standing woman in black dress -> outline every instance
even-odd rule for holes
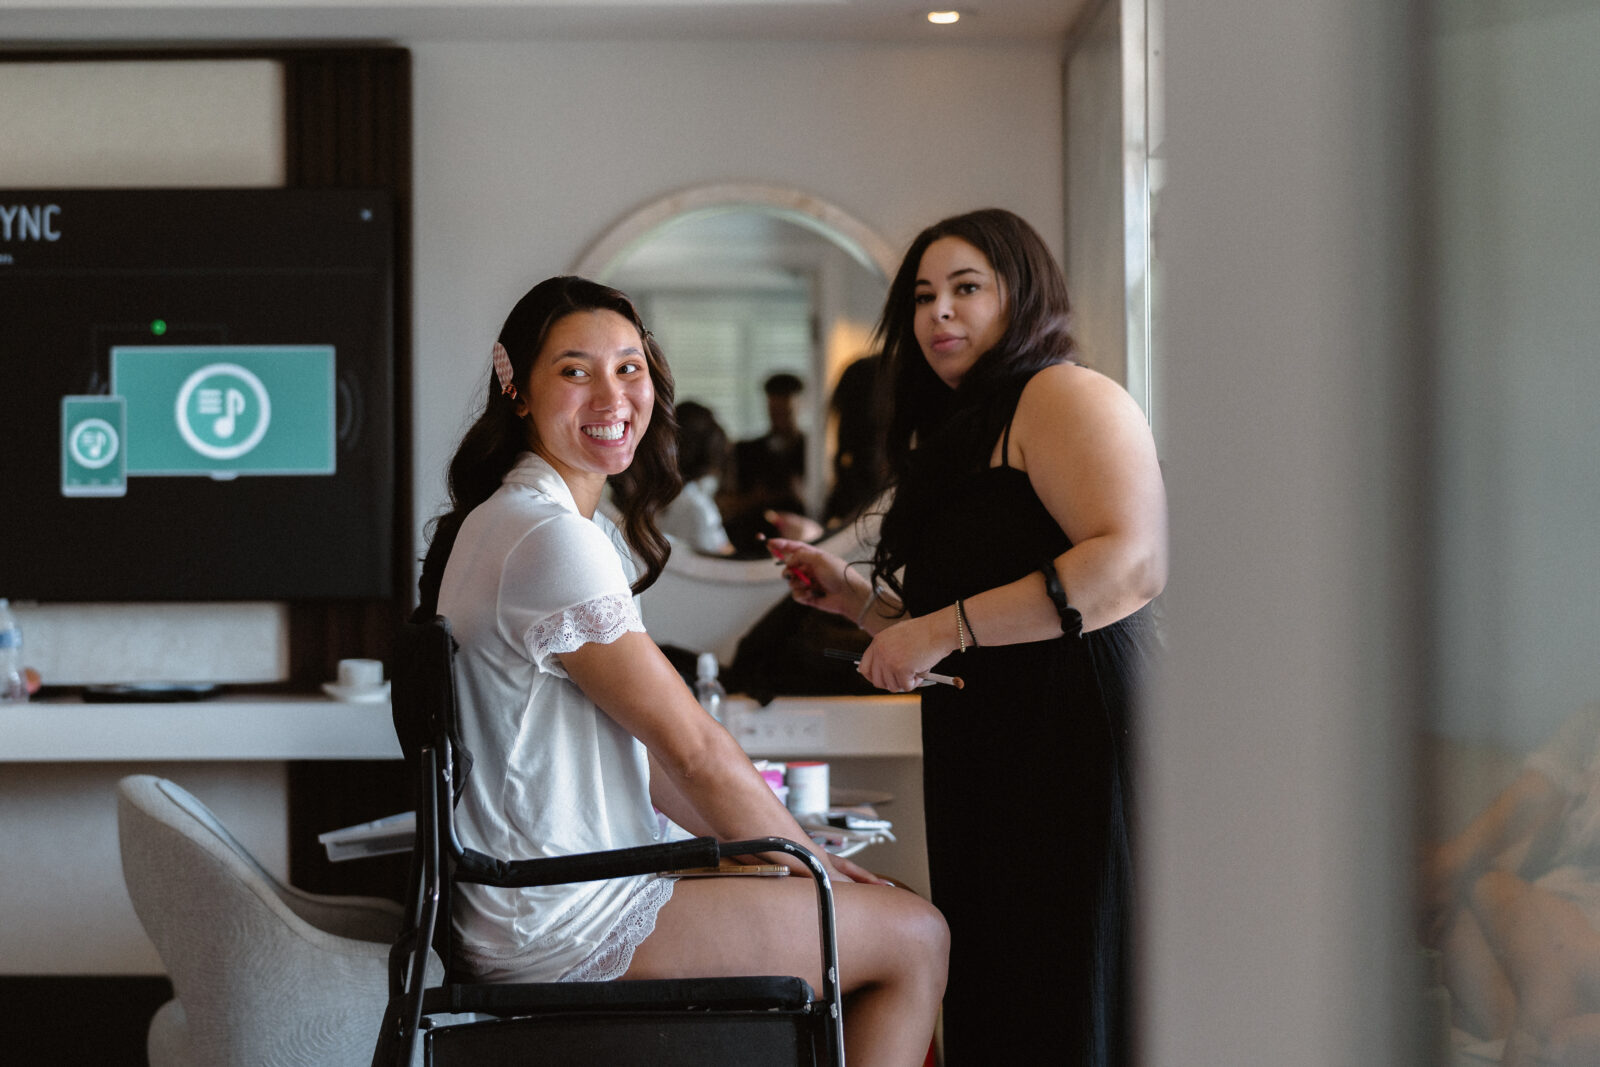
[[[948,1067],[1005,1062],[1125,1064],[1131,1056],[1132,720],[1143,665],[1156,640],[1147,605],[1163,590],[1167,572],[1165,495],[1149,425],[1120,385],[1075,361],[1065,280],[1038,234],[1011,212],[989,209],[944,220],[917,236],[892,283],[882,318],[887,449],[894,489],[871,564],[855,565],[798,541],[774,540],[797,600],[852,618],[874,636],[859,670],[880,689],[907,693],[930,671],[961,676],[966,686],[921,688],[925,798],[932,897],[948,918],[953,941],[943,1019]]]

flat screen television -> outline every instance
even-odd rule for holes
[[[0,596],[45,602],[340,599],[390,596],[393,592],[394,506],[393,208],[386,193],[343,190],[240,189],[36,190],[0,190]]]

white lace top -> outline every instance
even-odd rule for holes
[[[512,858],[558,855],[652,843],[662,834],[648,794],[648,761],[643,746],[594,705],[567,677],[557,657],[588,642],[608,643],[644,625],[629,587],[636,570],[621,534],[604,515],[584,519],[560,475],[530,452],[506,476],[498,492],[467,516],[451,553],[440,592],[439,613],[449,618],[461,647],[457,663],[462,735],[476,760],[457,809],[463,843],[491,855]],[[645,877],[523,889],[461,886],[454,914],[461,963],[482,977],[514,972],[524,981],[615,978],[626,970],[634,949],[653,929],[655,913],[671,894],[671,880]]]

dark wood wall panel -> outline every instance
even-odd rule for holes
[[[286,138],[286,184],[303,187],[382,188],[394,196],[396,227],[395,401],[396,463],[393,596],[384,601],[291,604],[291,685],[310,688],[334,675],[338,658],[356,656],[389,660],[395,623],[409,610],[413,558],[411,471],[411,111],[410,56],[403,48],[381,47],[292,51],[283,55]],[[403,860],[371,860],[331,865],[315,837],[326,830],[391,814],[411,806],[400,763],[303,761],[289,764],[289,879],[300,888],[323,893],[351,892],[399,897],[406,871]]]

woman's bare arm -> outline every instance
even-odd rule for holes
[[[1524,771],[1468,824],[1459,835],[1439,847],[1435,855],[1433,875],[1442,881],[1456,886],[1487,869],[1495,868],[1520,875],[1529,856],[1559,821],[1566,808],[1567,798],[1545,774],[1530,767]]]
[[[811,844],[808,836],[782,804],[728,731],[704,711],[660,649],[644,632],[629,632],[610,644],[591,642],[560,657],[569,676],[597,706],[644,744],[651,757],[653,800],[673,821],[694,833],[707,833],[724,841],[771,836],[785,837],[812,848],[832,874],[837,873],[826,853]],[[784,857],[789,866],[799,867],[798,861]]]
[[[1012,431],[1019,466],[1026,472],[1037,496],[1067,535],[1073,546],[1054,561],[1069,602],[1083,617],[1083,628],[1089,632],[1119,620],[1142,608],[1163,590],[1167,576],[1167,502],[1152,434],[1143,413],[1121,386],[1096,372],[1079,366],[1061,365],[1037,374],[1023,394]],[[1056,614],[1047,602],[1041,621]]]

